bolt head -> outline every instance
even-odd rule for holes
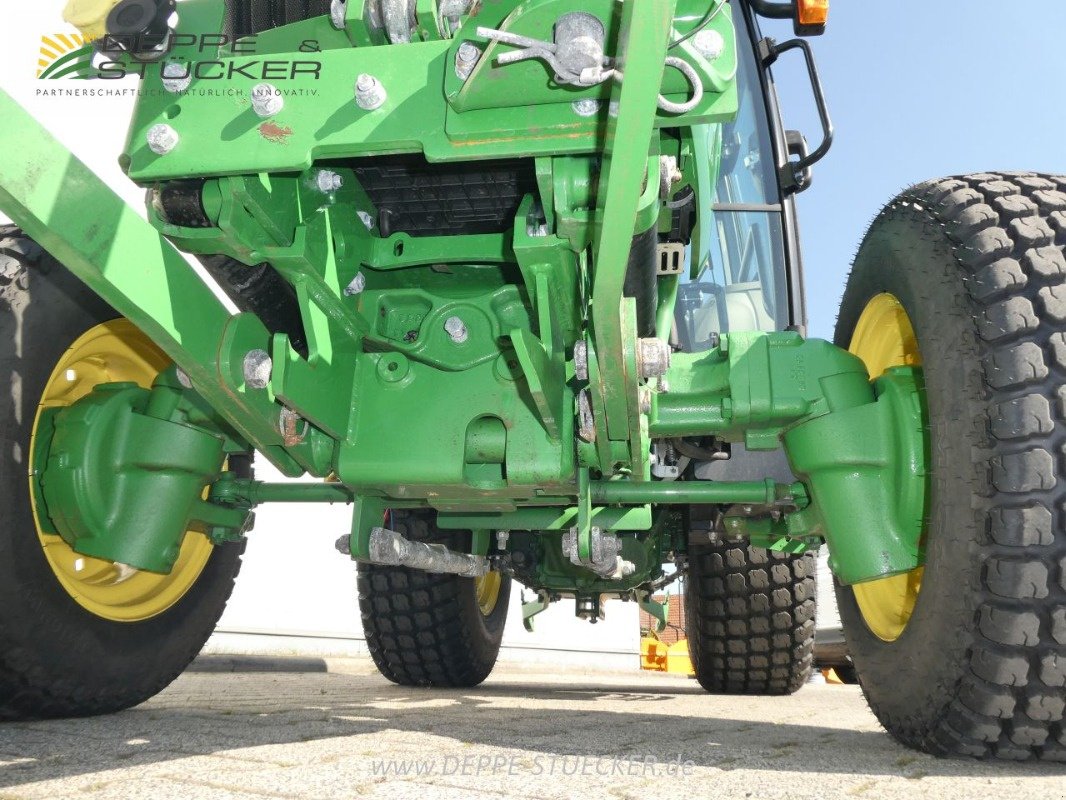
[[[643,338],[638,340],[637,347],[637,360],[640,378],[655,378],[664,375],[668,370],[671,359],[671,350],[669,344],[663,340],[656,338]]]
[[[272,359],[266,351],[261,349],[254,349],[247,353],[243,362],[243,371],[246,385],[253,389],[263,389],[267,387],[270,381],[272,372]]]
[[[697,33],[693,40],[693,45],[697,51],[707,59],[712,61],[718,58],[722,53],[724,49],[724,39],[718,31],[711,29],[704,29]]]
[[[158,155],[164,155],[169,153],[176,147],[180,140],[178,133],[169,125],[165,124],[158,124],[149,129],[146,136],[148,145],[151,150]]]
[[[467,41],[461,44],[456,53],[455,68],[455,73],[460,80],[467,80],[480,59],[481,51],[476,45],[471,42]]]
[[[192,83],[192,68],[190,64],[176,61],[170,61],[163,65],[161,72],[161,80],[165,90],[172,93],[180,93],[186,91]]]
[[[459,46],[457,53],[458,59],[464,63],[470,63],[475,62],[479,59],[481,52],[476,45],[469,41],[465,41]]]
[[[330,15],[333,26],[339,30],[344,29],[346,24],[346,13],[347,9],[345,0],[332,0],[330,11]]]
[[[316,185],[319,191],[325,194],[329,194],[339,190],[343,185],[343,178],[338,174],[329,170],[321,170],[316,177]]]
[[[352,280],[344,290],[344,294],[347,296],[352,296],[360,294],[365,289],[366,281],[365,276],[361,271],[354,276]]]
[[[251,101],[253,109],[258,116],[265,118],[275,116],[284,108],[284,100],[279,89],[268,83],[259,83],[251,91]]]
[[[387,94],[382,84],[373,76],[363,72],[357,78],[355,87],[356,93],[356,102],[359,107],[367,111],[372,111],[382,106],[387,98]]]
[[[461,344],[467,341],[469,337],[468,329],[460,317],[456,316],[452,316],[447,319],[444,326],[445,330],[455,344]]]
[[[180,368],[176,368],[175,372],[178,383],[183,387],[187,389],[192,389],[192,384],[191,380],[185,371]]]
[[[571,107],[574,113],[582,117],[588,117],[595,116],[598,112],[600,108],[600,101],[589,98],[573,101]]]

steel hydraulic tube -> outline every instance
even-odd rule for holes
[[[591,498],[594,503],[638,504],[650,503],[655,504],[773,504],[783,501],[794,501],[799,505],[806,505],[806,492],[802,484],[778,484],[770,479],[763,481],[734,482],[716,481],[597,481],[591,482]]]

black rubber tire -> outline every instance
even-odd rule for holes
[[[503,577],[497,604],[488,616],[483,615],[477,603],[473,579],[406,568],[363,564],[358,564],[358,597],[364,634],[371,655],[378,669],[385,678],[400,685],[456,688],[476,686],[485,680],[492,671],[498,655],[506,621],[512,579]],[[392,511],[390,528],[412,540],[441,543],[453,549],[469,552],[471,532],[438,529],[432,512]]]
[[[1066,178],[1020,173],[971,175],[928,182],[912,187],[889,204],[874,221],[857,255],[844,296],[836,333],[837,344],[847,347],[861,310],[880,291],[895,294],[911,318],[923,358],[931,436],[931,492],[925,570],[914,612],[898,640],[888,643],[873,635],[862,620],[852,588],[838,587],[838,600],[850,653],[869,704],[885,728],[902,743],[934,754],[1066,761],[1066,527],[1064,458],[1066,406]]]
[[[782,695],[794,693],[808,681],[813,664],[816,592],[816,563],[814,553],[793,554],[771,551],[741,543],[690,546],[685,608],[690,657],[697,680],[703,688],[712,693],[755,695]]]
[[[331,0],[226,0],[226,32],[232,37],[240,37],[255,34],[295,22],[330,13]]]
[[[0,493],[3,523],[0,527],[0,719],[63,717],[110,713],[138,704],[162,690],[189,665],[213,630],[231,592],[240,565],[243,543],[216,547],[201,576],[181,600],[161,614],[143,621],[125,623],[103,619],[82,608],[63,588],[51,570],[38,539],[28,490],[26,456],[38,401],[53,368],[68,346],[91,326],[116,318],[115,312],[17,229],[0,225],[0,387],[0,440]]]

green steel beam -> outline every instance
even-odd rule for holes
[[[244,392],[240,378],[228,373],[227,355],[221,346],[236,321],[180,253],[6,93],[0,90],[0,152],[0,208],[25,231],[120,313],[132,321],[165,351],[188,376],[197,390],[230,425],[288,475],[302,474],[303,468],[282,447],[275,419],[276,407],[263,393]],[[254,317],[244,329],[257,329],[264,347],[268,342],[267,331]]]
[[[623,287],[639,200],[647,184],[658,182],[658,174],[647,175],[657,106],[676,0],[660,0],[656,2],[624,3],[619,41],[618,67],[623,73],[622,82],[612,91],[612,104],[617,102],[617,112],[609,115],[603,151],[604,160],[599,187],[593,253],[592,321],[600,370],[598,391],[603,395],[610,438],[625,439],[629,434],[626,385],[636,381],[636,375],[627,374],[623,359],[623,334],[620,317]]]
[[[210,499],[215,502],[246,506],[254,506],[267,503],[343,503],[348,504],[354,502],[354,492],[341,484],[333,482],[295,482],[291,483],[269,482],[241,479],[228,479],[225,475],[222,480],[216,482],[212,488]]]
[[[439,512],[437,525],[446,529],[474,529],[482,527],[498,530],[566,530],[577,524],[578,511],[576,507],[559,508],[555,507],[530,507],[507,513],[479,513]],[[620,508],[592,507],[590,518],[594,524],[608,530],[649,530],[653,525],[651,506]]]

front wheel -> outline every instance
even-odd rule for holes
[[[893,366],[921,366],[924,375],[929,467],[926,524],[920,541],[925,565],[906,574],[837,589],[850,655],[871,708],[888,731],[905,744],[935,754],[1066,761],[1066,473],[1063,468],[1066,425],[1066,178],[1019,173],[972,175],[920,184],[897,197],[874,221],[858,253],[840,311],[835,341],[863,358],[873,378]]]
[[[165,576],[81,555],[41,525],[28,476],[41,469],[33,449],[43,408],[70,405],[102,382],[131,381],[147,387],[170,362],[155,345],[16,229],[0,227],[0,384],[8,388],[0,394],[0,519],[0,719],[76,716],[112,712],[138,704],[161,690],[186,668],[212,632],[230,594],[240,563],[243,544],[213,545],[201,532],[187,532],[173,572]],[[231,458],[231,468],[248,475],[251,461],[244,457],[240,466]]]

